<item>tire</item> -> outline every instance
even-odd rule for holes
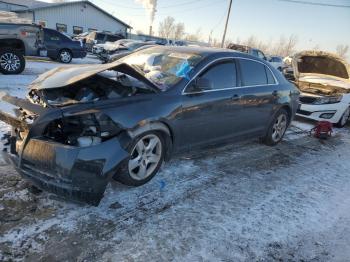
[[[0,71],[1,73],[10,75],[11,74],[18,74],[22,73],[25,68],[25,59],[22,53],[19,51],[12,49],[1,49],[0,52]]]
[[[350,117],[350,107],[348,107],[343,114],[341,118],[338,123],[335,124],[335,126],[339,128],[343,128],[347,123]]]
[[[130,155],[128,159],[124,161],[118,173],[114,178],[116,180],[125,185],[132,186],[139,186],[143,185],[152,179],[156,175],[160,168],[164,160],[165,150],[165,141],[161,133],[156,131],[150,131],[142,134],[135,138],[128,148]],[[149,144],[152,140],[153,147],[148,149]],[[151,158],[153,162],[148,162]]]
[[[266,135],[262,140],[263,143],[270,146],[273,146],[279,143],[282,139],[286,131],[289,124],[289,116],[286,110],[282,108],[275,115],[269,127]]]
[[[58,60],[59,62],[67,64],[71,62],[73,57],[72,58],[72,54],[70,50],[65,49],[61,50],[58,54]]]

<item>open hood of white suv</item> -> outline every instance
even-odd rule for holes
[[[337,87],[340,82],[350,83],[350,79],[349,66],[346,61],[334,54],[322,51],[304,51],[294,55],[292,62],[293,64],[294,74],[297,81],[308,81],[306,82],[315,81],[321,84],[328,84],[332,85],[329,81],[333,82]]]

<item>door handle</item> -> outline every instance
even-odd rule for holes
[[[239,100],[241,98],[238,94],[234,94],[231,98],[233,100]]]

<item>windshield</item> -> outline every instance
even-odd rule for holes
[[[193,68],[201,61],[202,57],[201,55],[193,53],[183,52],[168,50],[161,48],[150,48],[138,52],[121,59],[121,61],[137,68],[141,74],[159,87],[163,91],[167,90],[177,84],[180,80],[184,78],[189,80],[189,75]]]
[[[301,73],[312,73],[328,75],[334,76],[346,79],[350,78],[349,77],[346,67],[341,61],[329,57],[321,56],[303,56],[297,61],[298,63],[298,71]]]

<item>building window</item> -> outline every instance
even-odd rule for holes
[[[73,26],[73,34],[77,35],[83,33],[83,27],[77,26]]]
[[[60,32],[64,32],[67,33],[67,25],[65,24],[56,23],[56,30]]]
[[[46,21],[38,21],[38,25],[43,26],[41,27],[46,27]]]
[[[90,32],[97,31],[97,29],[89,28],[88,31]]]

